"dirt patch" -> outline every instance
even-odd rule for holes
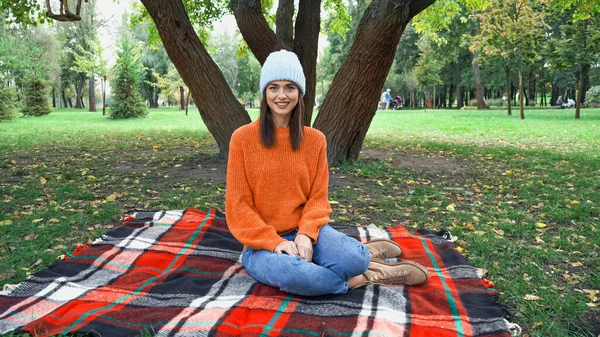
[[[226,178],[227,162],[223,159],[218,157],[215,152],[200,152],[186,160],[169,163],[163,167],[161,163],[148,161],[144,159],[140,160],[121,162],[115,166],[115,171],[126,172],[143,172],[156,171],[163,175],[168,175],[170,181],[180,181],[199,178],[219,182],[225,182]],[[467,163],[447,158],[426,156],[421,153],[415,152],[372,149],[365,149],[361,152],[360,159],[386,161],[396,166],[405,167],[423,172],[440,173],[466,173],[469,167]],[[333,171],[330,177],[330,189],[348,186],[362,186],[366,180],[354,176]]]
[[[360,154],[360,158],[365,159],[374,159],[384,161],[389,161],[392,165],[404,167],[421,171],[445,171],[454,173],[467,171],[469,167],[466,162],[461,162],[456,160],[440,157],[425,156],[421,153],[417,152],[385,150],[371,149],[363,149]]]

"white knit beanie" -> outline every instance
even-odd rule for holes
[[[270,82],[280,80],[285,80],[293,82],[298,86],[302,94],[305,95],[305,78],[302,67],[296,54],[286,50],[279,50],[281,51],[274,52],[269,55],[264,63],[261,71],[260,86],[261,95],[264,94],[264,90]]]

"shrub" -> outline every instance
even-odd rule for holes
[[[143,117],[147,115],[146,106],[141,94],[140,85],[142,70],[139,53],[137,53],[135,48],[126,41],[121,43],[121,49],[117,52],[118,56],[115,68],[115,75],[113,79],[112,92],[112,99],[110,112],[111,118],[116,119]]]
[[[0,121],[4,121],[12,119],[16,117],[15,110],[15,92],[13,88],[4,88],[0,90]]]
[[[600,85],[592,87],[586,92],[585,101],[587,107],[600,107]]]
[[[25,81],[23,92],[23,107],[21,111],[25,116],[41,116],[49,114],[51,110],[48,100],[48,87],[47,83],[44,79],[33,77]]]

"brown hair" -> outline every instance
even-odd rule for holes
[[[271,110],[268,105],[265,92],[263,95],[260,106],[259,127],[259,131],[261,142],[267,148],[272,147],[275,143],[275,126]],[[296,151],[299,149],[304,136],[303,123],[304,107],[303,96],[300,91],[298,94],[298,102],[292,111],[291,114],[289,126],[290,130],[290,141],[292,149]]]

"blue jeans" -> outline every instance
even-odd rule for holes
[[[312,262],[308,262],[297,256],[292,256],[285,254],[279,254],[265,250],[255,250],[250,247],[246,248],[242,254],[242,262],[248,273],[259,282],[275,287],[287,292],[299,295],[312,296],[346,293],[348,289],[348,278],[362,274],[367,270],[370,260],[369,252],[364,244],[334,229],[330,225],[326,225],[321,228],[317,242],[313,247],[313,255]],[[286,240],[293,241],[298,231],[294,231],[282,236]]]

